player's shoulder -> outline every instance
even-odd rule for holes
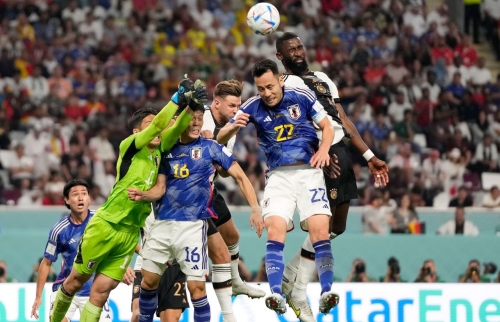
[[[130,146],[133,141],[134,143],[135,138],[137,134],[138,133],[135,133],[131,134],[120,142],[119,148],[120,152],[125,152]]]
[[[326,82],[334,82],[326,75],[327,74],[321,71],[316,71],[314,72],[313,72],[315,76],[322,80]]]
[[[296,87],[292,86],[288,86],[284,85],[284,91],[285,95],[294,98],[301,99],[305,98],[309,100],[310,101],[315,101],[316,97],[315,93],[311,90],[307,88]]]
[[[70,215],[68,214],[67,214],[64,216],[54,225],[53,226],[50,231],[50,239],[52,240],[56,240],[58,235],[66,229],[70,224],[70,218],[69,220]]]
[[[246,113],[260,104],[260,96],[257,94],[248,99],[242,104],[240,108],[241,110],[245,110]]]
[[[284,74],[283,73],[282,78],[286,86],[287,85],[293,87],[301,86],[302,87],[307,87],[307,86],[304,81],[303,78],[297,75],[291,74]]]

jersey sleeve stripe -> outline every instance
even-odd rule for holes
[[[261,98],[259,97],[261,96],[257,95],[256,96],[249,98],[246,102],[241,105],[240,110],[243,110],[244,109],[251,104],[257,100]]]
[[[316,98],[312,91],[300,88],[294,88],[294,89],[298,94],[302,94],[302,95],[307,97],[310,101],[314,102],[316,99]]]
[[[53,230],[51,234],[50,239],[52,241],[56,241],[58,235],[63,229],[69,225],[69,221],[70,220],[66,219],[56,225]]]

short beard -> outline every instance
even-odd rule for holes
[[[292,74],[301,76],[302,75],[306,74],[309,70],[307,61],[304,58],[303,62],[299,63],[294,62],[290,59],[283,59],[283,63],[284,67],[292,73]]]

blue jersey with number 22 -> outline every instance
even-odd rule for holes
[[[319,123],[327,114],[323,107],[316,99],[315,94],[311,90],[284,86],[283,91],[284,96],[279,104],[273,107],[268,107],[257,95],[249,99],[241,106],[240,110],[230,122],[233,123],[238,115],[242,113],[246,113],[250,115],[249,120],[255,125],[260,146],[266,155],[267,159],[267,163],[270,171],[279,166],[295,164],[299,162],[308,163],[318,147],[319,141],[312,122]]]
[[[166,153],[162,159],[159,174],[166,175],[166,193],[162,199],[158,202],[156,218],[160,220],[193,221],[213,217],[217,217],[212,206],[213,190],[213,180],[216,172],[215,165],[220,165],[224,170],[228,170],[236,159],[234,157],[229,149],[219,144],[212,140],[208,140],[200,137],[192,142],[185,144],[177,142],[171,150]]]

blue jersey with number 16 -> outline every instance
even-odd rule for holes
[[[193,221],[217,216],[212,207],[213,189],[213,182],[216,172],[215,165],[220,165],[224,170],[228,170],[236,159],[234,157],[229,149],[219,144],[212,140],[208,140],[200,137],[192,142],[185,144],[177,142],[171,150],[166,153],[162,159],[159,174],[166,175],[166,193],[161,200],[158,201],[156,219],[162,220]]]
[[[275,107],[268,107],[260,98],[258,94],[245,102],[230,123],[234,123],[237,116],[242,113],[250,114],[249,119],[256,127],[259,144],[266,155],[267,159],[267,163],[270,171],[279,166],[295,164],[300,162],[308,163],[318,147],[319,141],[312,122],[319,123],[327,114],[323,107],[316,99],[315,93],[310,90],[283,86],[283,99]]]

